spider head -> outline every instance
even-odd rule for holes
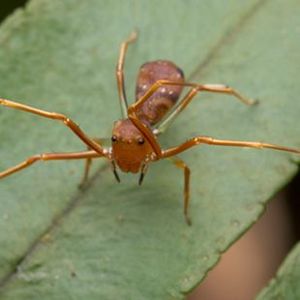
[[[141,170],[142,165],[145,163],[153,151],[151,146],[148,141],[144,138],[142,134],[129,119],[120,120],[115,122],[112,134],[112,152],[113,158],[120,169],[125,172],[129,172],[136,173]]]

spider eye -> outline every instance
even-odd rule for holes
[[[112,143],[113,142],[116,142],[117,140],[117,138],[114,134],[111,138]]]
[[[145,142],[144,138],[140,137],[137,141],[139,145],[145,144],[143,143]]]

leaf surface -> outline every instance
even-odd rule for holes
[[[266,300],[271,299],[269,300],[282,299],[298,299],[300,294],[299,286],[300,270],[299,266],[300,264],[300,248],[298,243],[292,250],[280,268],[276,276],[272,279],[267,287],[261,292],[257,298],[257,300]]]
[[[166,160],[151,165],[142,187],[137,186],[137,175],[121,174],[121,184],[116,183],[106,162],[102,160],[95,162],[94,175],[85,191],[80,191],[77,187],[83,172],[83,161],[41,163],[0,181],[0,226],[1,230],[0,271],[1,284],[0,299],[40,299],[42,295],[54,300],[62,295],[67,299],[180,299],[201,281],[227,248],[255,222],[262,212],[266,201],[295,174],[299,157],[276,151],[199,146],[179,156],[191,167],[191,216],[194,224],[190,228],[185,224],[182,211],[183,173]],[[296,12],[297,0],[288,0],[288,4],[277,1],[247,1],[247,4],[232,0],[222,4],[218,1],[165,1],[124,1],[32,0],[25,10],[20,10],[2,24],[0,35],[0,86],[1,96],[51,111],[61,112],[74,119],[90,136],[109,137],[113,122],[120,117],[120,111],[114,73],[120,44],[134,28],[139,28],[138,42],[130,46],[126,62],[126,82],[128,98],[134,99],[134,89],[137,70],[144,62],[159,59],[168,59],[177,63],[185,72],[187,78],[200,83],[226,83],[239,89],[243,94],[260,99],[260,104],[254,107],[244,106],[230,96],[200,94],[160,139],[163,147],[174,146],[193,136],[201,134],[225,139],[261,140],[300,148],[299,113],[300,109],[298,75],[300,61],[299,38],[300,21]],[[60,123],[0,106],[0,169],[5,169],[36,153],[84,150],[85,146]]]

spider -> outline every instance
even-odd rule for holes
[[[136,101],[128,106],[125,90],[123,69],[128,45],[136,40],[137,32],[132,32],[128,39],[121,44],[119,56],[116,68],[116,74],[119,97],[122,114],[122,118],[114,123],[111,139],[111,147],[107,148],[103,146],[103,139],[94,139],[88,136],[73,120],[62,114],[54,112],[49,112],[6,99],[0,98],[0,104],[12,108],[24,111],[61,122],[71,130],[88,147],[87,151],[60,153],[45,153],[31,156],[17,165],[0,172],[0,178],[8,176],[30,166],[37,161],[82,159],[86,159],[85,169],[82,184],[87,180],[92,160],[103,156],[111,163],[113,172],[117,180],[120,181],[117,168],[124,172],[140,173],[139,184],[141,185],[149,163],[166,158],[170,159],[176,167],[180,168],[184,174],[184,214],[187,224],[191,224],[188,212],[189,202],[190,168],[176,155],[194,146],[203,144],[219,146],[247,147],[260,149],[267,148],[300,154],[300,149],[290,148],[284,146],[255,141],[221,140],[206,136],[197,136],[186,141],[179,145],[166,149],[162,149],[158,141],[157,137],[165,131],[174,120],[195,97],[200,92],[208,92],[228,94],[233,96],[238,100],[247,105],[252,105],[256,102],[244,96],[234,89],[228,86],[220,84],[202,84],[186,82],[182,70],[169,60],[158,60],[146,63],[141,66],[137,77],[136,94]],[[190,88],[188,92],[178,101],[184,87]]]

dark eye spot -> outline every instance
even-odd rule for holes
[[[145,142],[144,138],[140,137],[137,141],[139,145],[145,144],[143,143]]]
[[[117,140],[117,138],[114,134],[111,138],[112,143],[113,142],[116,142]]]

